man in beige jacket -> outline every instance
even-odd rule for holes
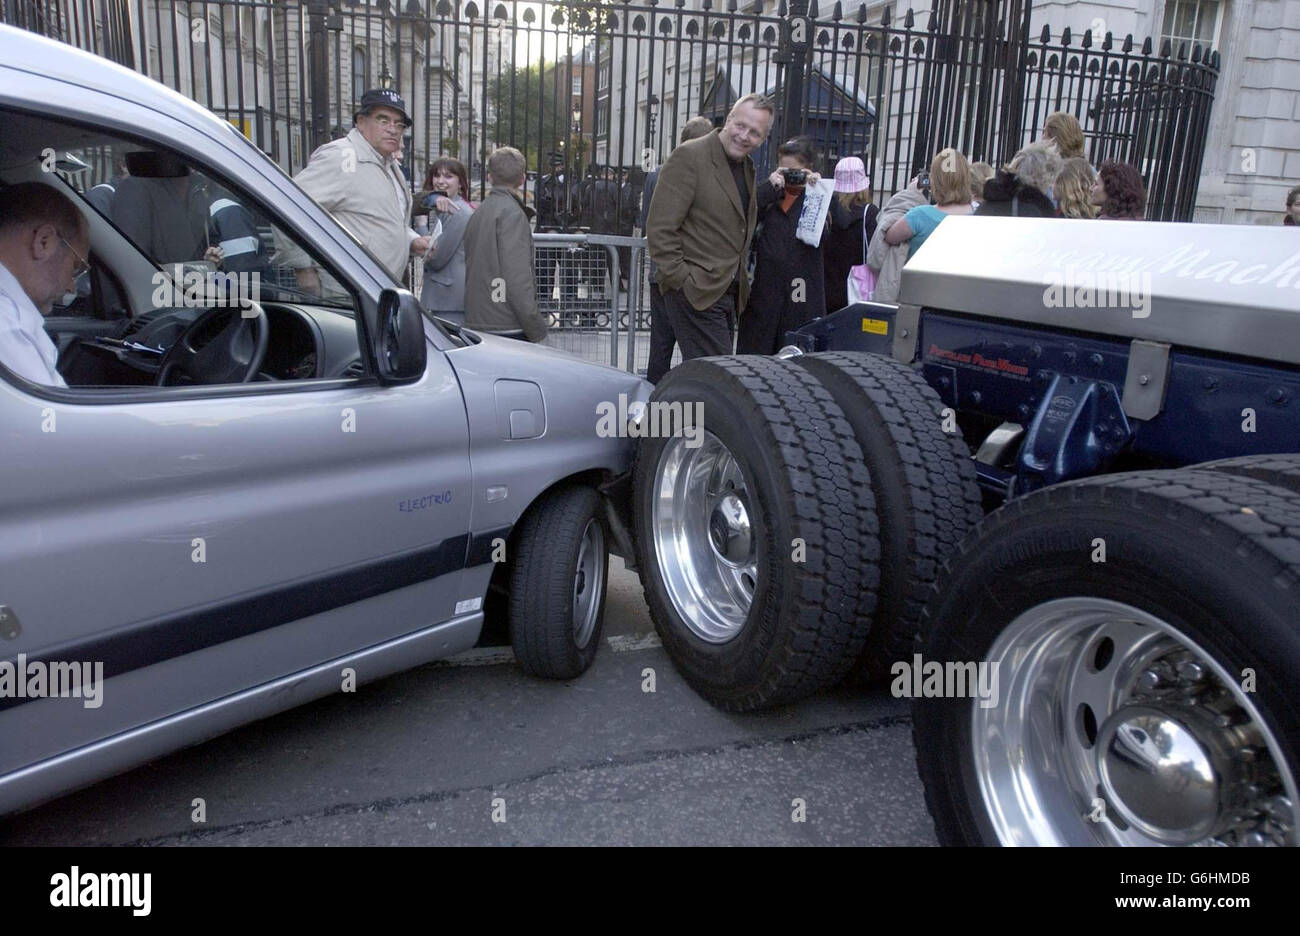
[[[767,138],[775,107],[767,97],[751,93],[736,102],[722,128],[676,147],[660,170],[647,217],[648,252],[657,269],[658,287],[684,360],[732,353],[737,311],[745,306],[749,286],[744,264],[756,223],[755,169],[749,154]]]
[[[493,188],[470,218],[464,236],[466,267],[465,302],[467,327],[483,331],[503,333],[541,343],[548,333],[548,322],[538,311],[533,256],[533,240],[528,218],[518,191],[525,179],[526,165],[523,153],[511,147],[502,147],[491,153],[487,167]]]
[[[302,170],[294,177],[297,184],[362,243],[400,284],[412,253],[426,253],[431,241],[410,228],[412,194],[394,156],[401,148],[403,131],[412,124],[402,99],[394,90],[367,90],[354,117],[354,127],[346,136],[319,147]],[[317,295],[322,293],[321,271],[300,247],[281,241],[275,263],[295,269],[300,288]]]

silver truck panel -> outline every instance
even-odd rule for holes
[[[984,217],[948,217],[903,269],[898,303],[1160,343],[1300,365],[1300,237],[1283,228],[1153,222]],[[1101,275],[1106,286],[1133,286],[1151,300],[1145,314],[1131,302],[1116,302],[1108,307],[1063,307],[1048,297],[1056,283],[1077,298],[1081,287]]]

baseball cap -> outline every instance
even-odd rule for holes
[[[401,113],[408,128],[413,125],[413,121],[407,112],[404,100],[396,91],[389,89],[372,89],[364,92],[357,111],[354,117],[367,113],[375,107],[388,107]]]
[[[835,182],[835,191],[852,193],[862,191],[868,188],[870,184],[867,178],[864,165],[861,159],[857,157],[846,157],[839,160],[836,165],[834,174]]]

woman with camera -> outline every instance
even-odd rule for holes
[[[953,148],[944,148],[933,158],[928,172],[913,180],[912,186],[926,196],[929,202],[915,206],[884,232],[885,242],[891,245],[909,244],[909,258],[922,246],[927,238],[948,215],[968,215],[972,213],[971,200],[970,169],[965,157]]]
[[[737,354],[774,354],[781,348],[785,332],[798,328],[812,319],[826,314],[823,249],[822,242],[814,247],[799,239],[796,234],[805,202],[805,188],[819,181],[821,176],[811,170],[817,156],[809,138],[798,138],[781,144],[778,149],[779,168],[756,187],[758,227],[754,236],[754,276],[747,304],[739,320],[737,339]]]
[[[458,323],[464,323],[466,265],[463,238],[473,207],[465,198],[468,188],[466,167],[458,160],[453,158],[440,158],[431,163],[426,175],[418,211],[431,212],[441,225],[441,232],[433,249],[425,256],[421,304],[429,312]]]

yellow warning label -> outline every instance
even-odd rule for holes
[[[888,335],[888,321],[868,318],[862,318],[862,331],[868,333],[883,335]]]

